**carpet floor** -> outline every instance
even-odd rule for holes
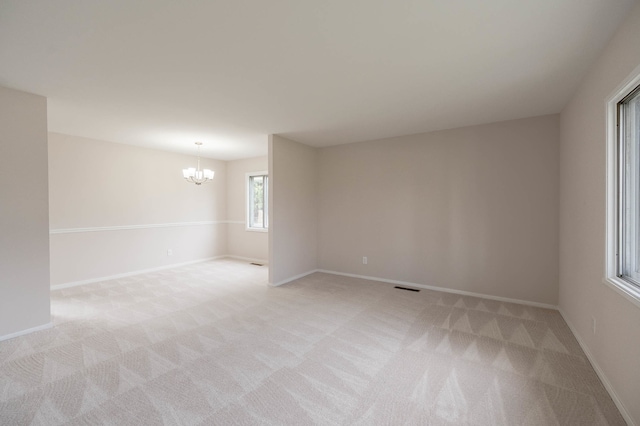
[[[0,342],[0,425],[251,425],[255,424],[328,425],[625,425],[621,416],[565,322],[556,311],[434,291],[413,292],[396,289],[390,284],[316,273],[275,289],[267,286],[267,268],[226,259],[51,292],[54,328]]]

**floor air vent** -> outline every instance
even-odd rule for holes
[[[254,262],[250,263],[250,265],[259,266],[263,266],[263,264],[257,263],[252,263]]]
[[[404,287],[399,286],[395,286],[394,288],[409,291],[418,292],[421,290],[417,289]]]

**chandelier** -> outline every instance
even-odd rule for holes
[[[200,147],[202,144],[202,142],[194,142],[197,146],[198,157],[197,160],[197,168],[189,168],[183,169],[183,177],[189,182],[195,183],[197,185],[201,185],[202,183],[206,183],[212,180],[214,176],[214,171],[207,169],[202,170],[200,167]]]

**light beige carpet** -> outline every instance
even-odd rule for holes
[[[393,285],[318,273],[278,288],[267,288],[267,269],[231,260],[223,260],[52,292],[53,328],[0,343],[0,425],[117,425],[276,424],[377,425],[381,424],[460,425],[617,425],[625,423],[562,318],[554,311],[424,290],[417,293],[393,289]]]

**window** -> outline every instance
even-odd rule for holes
[[[640,306],[640,73],[613,96],[608,103],[607,216],[607,246],[606,283]]]
[[[254,231],[267,231],[268,227],[268,176],[267,172],[256,172],[247,174],[247,220],[246,229]]]
[[[618,173],[619,189],[618,210],[619,214],[618,223],[618,277],[630,282],[636,286],[640,286],[640,201],[640,86],[618,103],[617,109],[618,127]]]

